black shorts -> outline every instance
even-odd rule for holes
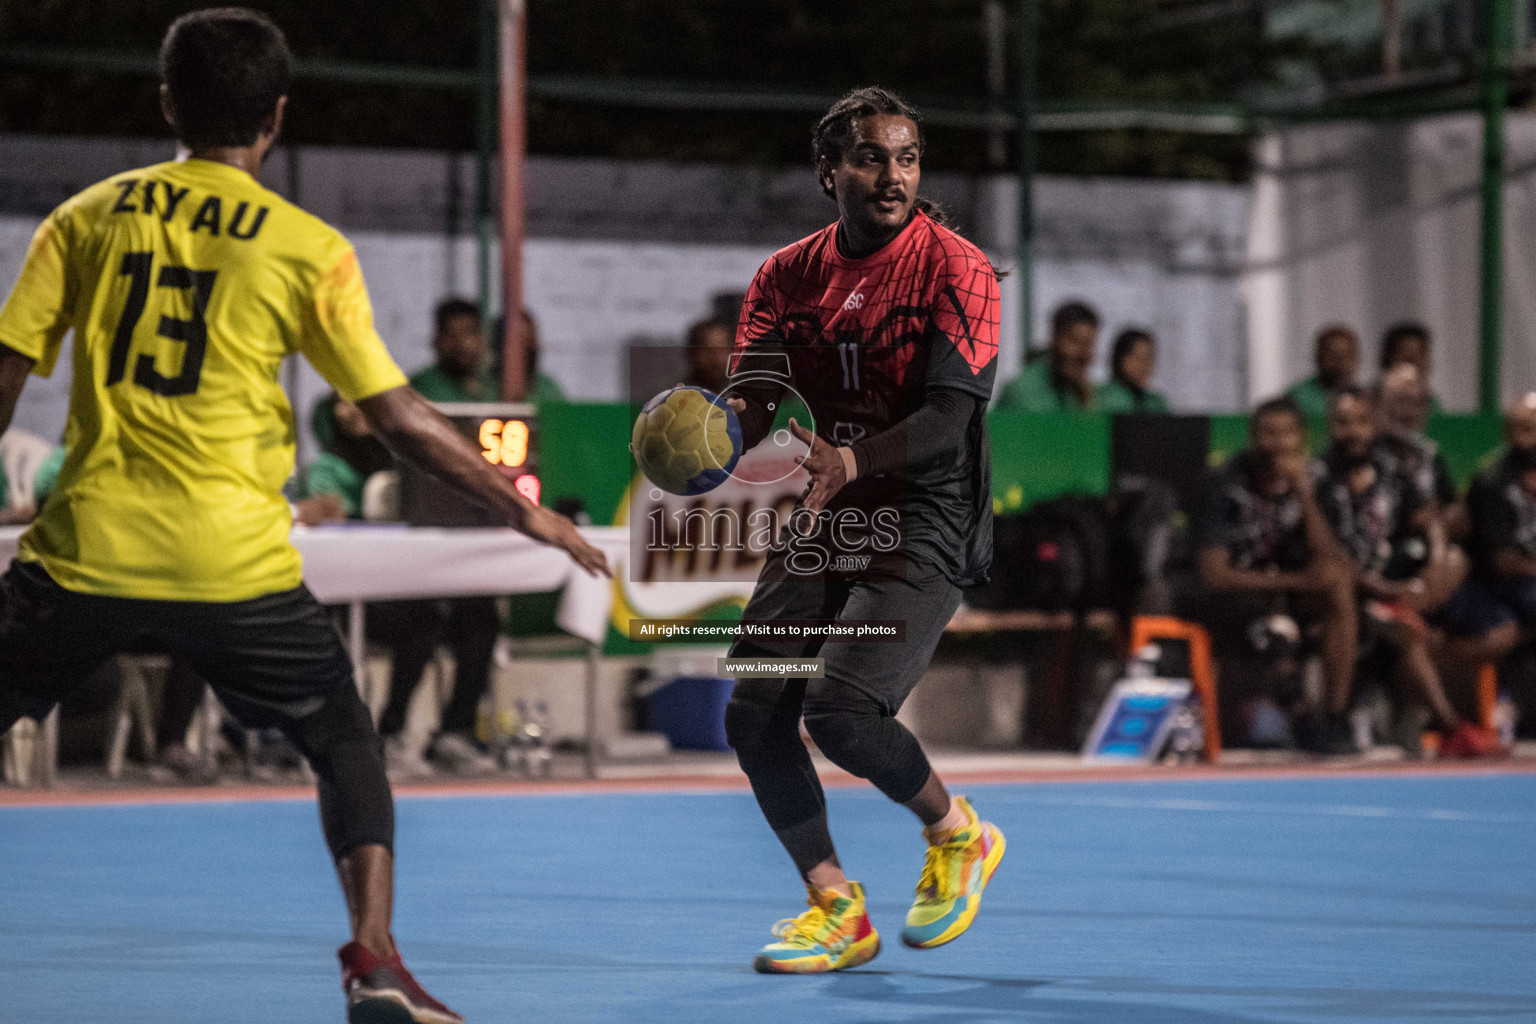
[[[313,714],[341,687],[353,685],[350,660],[326,612],[304,586],[244,601],[223,603],[143,600],[85,594],[64,589],[38,564],[15,561],[0,579],[0,731],[23,715],[41,718],[110,656],[127,651],[158,651],[179,657],[211,684],[229,711],[250,728],[280,727]]]
[[[829,685],[846,685],[868,697],[886,714],[894,716],[928,668],[945,629],[961,601],[962,591],[939,569],[923,562],[913,562],[901,576],[872,572],[859,579],[800,577],[778,571],[771,558],[741,616],[745,621],[800,620],[902,620],[905,624],[905,643],[811,639],[798,642],[737,639],[729,656],[807,658],[822,655],[825,659],[825,677]]]

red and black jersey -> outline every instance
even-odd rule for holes
[[[899,496],[905,510],[907,552],[934,562],[961,586],[984,580],[991,553],[991,499],[984,412],[995,381],[1000,313],[997,276],[983,252],[919,211],[896,238],[872,254],[855,259],[838,252],[836,223],[774,254],[759,270],[745,299],[732,360],[731,374],[783,372],[787,386],[807,403],[819,435],[834,445],[849,445],[892,428],[922,405],[930,388],[954,389],[975,399],[962,450],[909,467],[900,480],[858,478],[834,499],[833,506],[867,505]]]

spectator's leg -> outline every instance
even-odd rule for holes
[[[1448,638],[1444,648],[1444,657],[1450,660],[1474,665],[1500,661],[1517,647],[1522,639],[1522,632],[1518,623],[1511,621],[1500,625],[1478,636]]]
[[[1416,606],[1422,612],[1428,612],[1439,608],[1447,602],[1466,579],[1469,569],[1468,559],[1459,547],[1450,544],[1441,558],[1430,563],[1419,576],[1426,587]]]
[[[1436,614],[1435,621],[1442,624],[1448,635],[1440,652],[1441,657],[1447,661],[1475,665],[1501,660],[1520,643],[1522,636],[1519,616],[1494,585],[1475,579],[1468,579],[1457,589]]]
[[[446,634],[455,655],[455,676],[451,699],[443,713],[441,731],[473,736],[479,704],[488,687],[495,646],[500,627],[495,598],[466,598],[450,601]]]
[[[435,601],[399,601],[369,604],[365,620],[370,639],[392,649],[392,660],[388,701],[379,722],[379,733],[387,738],[403,732],[410,703],[443,633],[443,615]]]
[[[176,746],[185,747],[187,735],[193,720],[201,705],[206,684],[185,662],[178,658],[172,660],[163,695],[158,732],[161,749]]]
[[[1403,623],[1393,623],[1391,629],[1392,639],[1399,652],[1394,673],[1412,698],[1423,702],[1433,715],[1436,728],[1447,735],[1462,723],[1447,698],[1441,678],[1431,655],[1428,639],[1424,631]]]
[[[1348,569],[1333,561],[1317,561],[1308,570],[1311,593],[1311,604],[1316,608],[1322,632],[1322,662],[1325,691],[1325,711],[1332,715],[1342,715],[1347,711],[1353,688],[1355,665],[1359,648],[1359,625],[1354,582]]]

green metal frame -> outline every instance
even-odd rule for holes
[[[1479,408],[1486,415],[1497,411],[1500,401],[1502,269],[1502,196],[1504,184],[1504,125],[1512,73],[1513,0],[1482,0],[1484,49],[1481,81],[1343,99],[1303,108],[1256,109],[1234,104],[1142,104],[1038,102],[1034,94],[1038,0],[1015,0],[1015,33],[1018,50],[1018,97],[1014,111],[988,107],[984,101],[918,97],[929,125],[959,129],[1012,131],[1018,138],[1020,197],[1017,272],[1020,276],[1022,341],[1026,354],[1033,347],[1033,179],[1036,135],[1042,132],[1135,129],[1217,134],[1247,134],[1262,126],[1325,120],[1407,118],[1481,109],[1484,125],[1481,201],[1480,342]],[[297,61],[294,76],[309,80],[476,92],[476,168],[477,294],[483,312],[488,313],[490,289],[490,246],[496,230],[491,195],[496,138],[498,0],[478,0],[481,38],[474,70],[329,60]],[[555,101],[653,109],[821,112],[836,98],[831,95],[766,87],[557,75],[528,77],[528,96]],[[157,74],[157,57],[143,52],[10,45],[0,47],[0,68],[42,70],[61,69],[141,76]]]
[[[1513,29],[1513,6],[1510,0],[1483,0],[1485,17],[1483,75],[1483,157],[1481,191],[1481,263],[1480,282],[1479,411],[1486,416],[1499,411],[1502,350],[1503,195],[1505,176],[1505,119],[1507,106]]]

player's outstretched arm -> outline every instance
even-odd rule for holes
[[[511,480],[492,467],[477,449],[456,430],[450,422],[408,386],[400,386],[359,401],[358,406],[376,433],[400,456],[430,472],[462,492],[504,515],[510,526],[534,538],[565,550],[583,568],[593,574],[611,575],[604,554],[583,538],[570,519],[533,503],[517,491]]]
[[[0,344],[0,435],[9,429],[16,405],[27,378],[34,364],[35,360]]]

